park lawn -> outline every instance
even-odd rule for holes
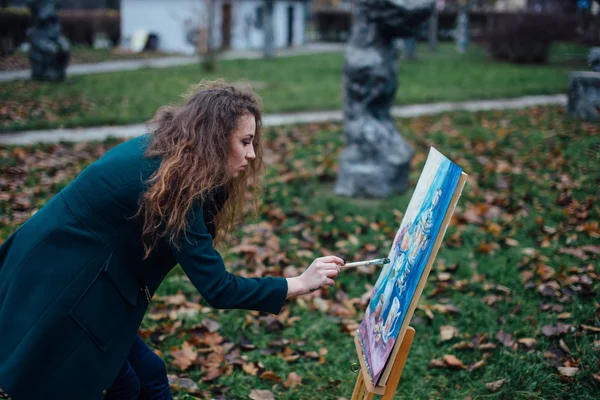
[[[190,85],[205,79],[223,78],[229,80],[250,82],[263,98],[265,111],[271,113],[340,109],[342,105],[342,88],[343,52],[277,58],[273,60],[226,60],[219,62],[216,73],[204,73],[198,64],[164,69],[149,69],[69,77],[66,82],[58,84],[23,81],[0,83],[0,132],[33,129],[136,123],[149,120],[160,105],[181,101],[180,94],[186,91]],[[395,104],[405,104],[476,99],[502,98],[529,95],[566,93],[569,71],[589,69],[585,64],[586,49],[580,46],[561,44],[553,48],[551,60],[547,65],[515,65],[493,61],[481,48],[473,45],[465,55],[458,55],[453,44],[443,43],[437,52],[432,54],[423,43],[418,49],[416,60],[399,62],[399,89],[395,100]]]
[[[340,198],[332,194],[338,158],[342,145],[342,125],[320,124],[266,129],[267,167],[263,199],[258,218],[240,225],[228,246],[221,249],[229,269],[245,275],[293,274],[303,270],[314,257],[334,252],[349,261],[386,256],[422,168],[430,145],[458,163],[470,176],[412,322],[417,332],[398,391],[398,398],[434,399],[595,399],[600,389],[600,245],[600,208],[599,126],[570,120],[563,107],[553,106],[523,110],[449,114],[398,120],[402,134],[416,147],[410,177],[410,191],[385,200]],[[239,310],[218,311],[208,308],[179,268],[174,269],[160,287],[139,332],[165,359],[169,374],[179,382],[178,398],[248,398],[254,389],[271,391],[277,399],[329,399],[350,398],[356,377],[349,366],[357,360],[352,336],[367,306],[365,295],[378,276],[375,269],[343,272],[335,286],[288,302],[279,317]],[[117,143],[112,140],[96,143],[0,147],[0,170],[4,177],[2,183],[0,238],[4,238],[95,158]],[[455,368],[429,366],[449,355],[456,356]],[[453,338],[441,341],[440,331],[456,328]],[[497,387],[494,392],[485,385],[495,382]]]

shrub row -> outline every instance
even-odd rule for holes
[[[27,30],[31,23],[31,17],[28,9],[8,7],[10,8],[0,8],[0,56],[5,56],[11,54],[20,44],[26,40]]]
[[[576,15],[572,15],[560,13],[535,13],[524,12],[520,13],[499,13],[489,16],[484,32],[476,40],[484,45],[494,59],[516,63],[543,63],[547,61],[551,44],[556,41],[574,41],[579,39],[578,32],[578,19]]]
[[[349,35],[352,23],[352,16],[350,11],[330,9],[316,10],[313,15],[314,26],[319,40],[334,41],[345,41]],[[438,22],[438,38],[441,40],[447,40],[452,39],[452,32],[455,26],[457,14],[456,10],[445,10],[439,13]],[[488,13],[480,11],[475,11],[470,13],[470,19],[471,25],[476,32],[480,31],[485,24]],[[426,40],[428,31],[427,22],[425,22],[419,32],[417,39],[422,40]]]
[[[96,35],[100,33],[105,34],[115,45],[120,41],[120,14],[118,10],[105,9],[99,10],[59,10],[58,15],[63,34],[69,39],[72,44],[92,45]],[[33,21],[29,11],[25,8],[0,8],[0,53],[4,55],[9,54],[27,39],[27,32]]]

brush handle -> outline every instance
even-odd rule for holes
[[[358,262],[348,263],[343,266],[339,267],[342,268],[350,268],[362,266],[375,265],[379,265],[384,264],[389,262],[389,260],[387,259],[375,259],[377,260],[360,261]]]

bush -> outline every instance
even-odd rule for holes
[[[105,33],[115,46],[120,40],[120,15],[119,11],[107,9],[99,9],[97,10],[59,10],[59,18],[61,25],[63,34],[70,40],[72,44],[82,44],[91,46],[97,33]]]
[[[29,10],[25,8],[7,7],[9,8],[0,8],[0,56],[6,56],[11,54],[27,39],[27,32],[32,20]]]
[[[577,21],[575,16],[563,14],[519,12],[521,13],[499,13],[488,15],[486,29],[478,39],[487,49],[491,56],[495,59],[515,63],[545,63],[548,58],[550,46],[554,41],[569,41],[577,39]]]
[[[338,10],[333,9],[331,10],[320,10],[314,12],[314,17],[315,27],[319,40],[330,41],[346,41],[350,33],[352,22],[352,15],[350,11]]]
[[[120,14],[118,10],[104,9],[95,10],[59,10],[58,15],[63,35],[73,44],[80,44],[92,46],[96,34],[101,33],[107,35],[114,45],[118,44],[120,37]],[[20,45],[27,40],[28,30],[34,22],[28,8],[20,8],[10,7],[8,8],[0,8],[0,55],[9,55]]]

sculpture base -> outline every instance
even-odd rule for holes
[[[345,196],[356,196],[382,198],[405,191],[408,187],[409,182],[410,162],[412,158],[412,151],[404,156],[400,162],[391,162],[384,157],[369,159],[359,158],[355,147],[349,147],[344,150],[340,158],[340,163],[339,172],[335,187],[335,194]]]
[[[568,109],[569,113],[572,117],[584,120],[597,122],[600,121],[600,72],[591,72],[584,71],[580,72],[571,72],[569,78],[568,101]]]

